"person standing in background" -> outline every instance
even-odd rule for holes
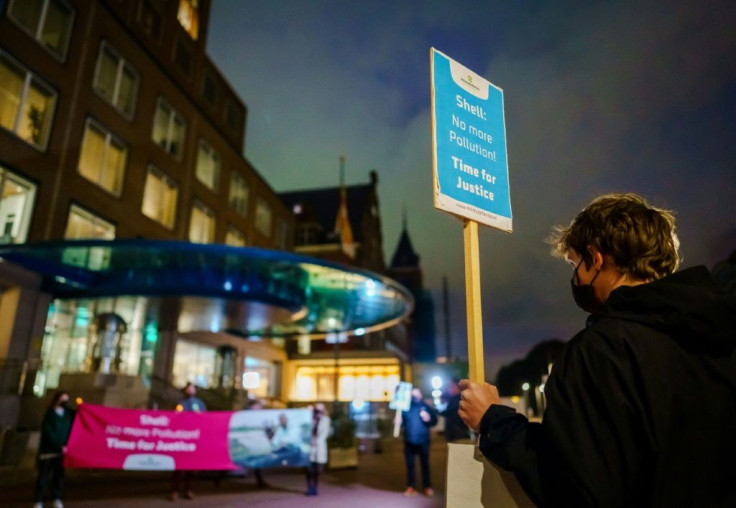
[[[183,481],[184,491],[184,497],[188,499],[193,499],[194,495],[192,489],[194,471],[190,470],[177,470],[173,472],[170,499],[175,502],[179,496]],[[182,391],[185,396],[177,405],[177,411],[196,412],[203,412],[208,411],[203,401],[196,396],[196,388],[194,384],[190,382],[185,385]]]
[[[314,406],[313,413],[313,419],[311,445],[310,452],[310,465],[307,470],[306,476],[307,486],[306,496],[314,496],[318,495],[318,486],[319,476],[328,460],[328,454],[327,439],[329,435],[331,423],[330,418],[326,413],[324,404],[318,403]]]
[[[434,410],[423,401],[421,390],[415,387],[411,393],[411,401],[409,409],[402,412],[402,426],[404,430],[404,448],[407,471],[407,487],[403,494],[407,496],[416,494],[415,458],[418,454],[422,470],[423,492],[426,496],[432,496],[434,492],[431,482],[429,463],[430,428],[437,424],[437,416]]]
[[[76,412],[68,407],[69,395],[64,391],[58,391],[54,395],[42,421],[38,459],[38,473],[34,503],[34,508],[42,508],[49,474],[51,474],[51,489],[54,499],[54,508],[63,508],[63,479],[64,473],[63,460]]]

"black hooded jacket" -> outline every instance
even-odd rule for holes
[[[541,506],[584,507],[736,507],[736,477],[733,473],[736,460],[736,297],[717,288],[705,267],[695,267],[644,285],[618,288],[612,292],[603,311],[568,343],[546,383],[547,408],[542,424],[529,423],[525,417],[504,406],[492,405],[481,421],[481,452],[500,466],[514,472],[525,490]]]

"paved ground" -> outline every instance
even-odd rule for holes
[[[202,473],[195,482],[195,499],[172,502],[168,497],[170,474],[162,473],[80,470],[67,471],[65,502],[66,508],[134,508],[138,507],[153,508],[178,506],[196,508],[210,507],[231,508],[267,506],[271,508],[293,507],[386,508],[400,507],[425,508],[444,506],[444,494],[447,448],[441,436],[433,436],[431,455],[432,479],[436,493],[432,498],[419,495],[405,498],[402,494],[406,480],[402,445],[400,440],[386,440],[382,454],[360,454],[359,468],[324,472],[320,484],[320,495],[316,497],[304,497],[304,475],[298,470],[278,470],[264,471],[264,478],[269,485],[265,490],[256,488],[252,476],[223,478],[218,487],[210,474]],[[3,469],[1,475],[0,507],[7,508],[30,507],[35,472],[27,470],[13,470]]]

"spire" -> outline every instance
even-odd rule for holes
[[[343,252],[351,258],[355,258],[355,247],[352,230],[349,220],[347,202],[347,192],[345,184],[345,156],[340,156],[340,202],[338,208],[335,226],[335,231],[339,236]]]
[[[392,258],[391,265],[392,268],[401,268],[418,267],[419,263],[419,257],[414,250],[408,233],[407,224],[407,213],[405,203],[402,208],[402,232],[396,249]]]

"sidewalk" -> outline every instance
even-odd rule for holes
[[[88,470],[68,470],[66,479],[65,506],[69,508],[137,508],[159,508],[177,506],[196,508],[212,507],[223,508],[255,507],[284,508],[288,507],[381,508],[406,507],[427,508],[444,506],[444,490],[447,447],[441,437],[433,436],[430,458],[432,479],[436,494],[430,498],[420,495],[403,497],[406,480],[402,440],[386,440],[383,453],[360,455],[360,466],[356,469],[324,472],[320,480],[320,496],[306,498],[304,475],[298,470],[265,470],[262,475],[270,487],[263,489],[257,489],[252,475],[244,477],[225,476],[217,487],[214,472],[201,472],[194,485],[195,499],[173,502],[168,499],[171,473]],[[10,485],[6,477],[0,504],[6,508],[29,508],[36,474],[26,470],[17,472],[17,481]]]

